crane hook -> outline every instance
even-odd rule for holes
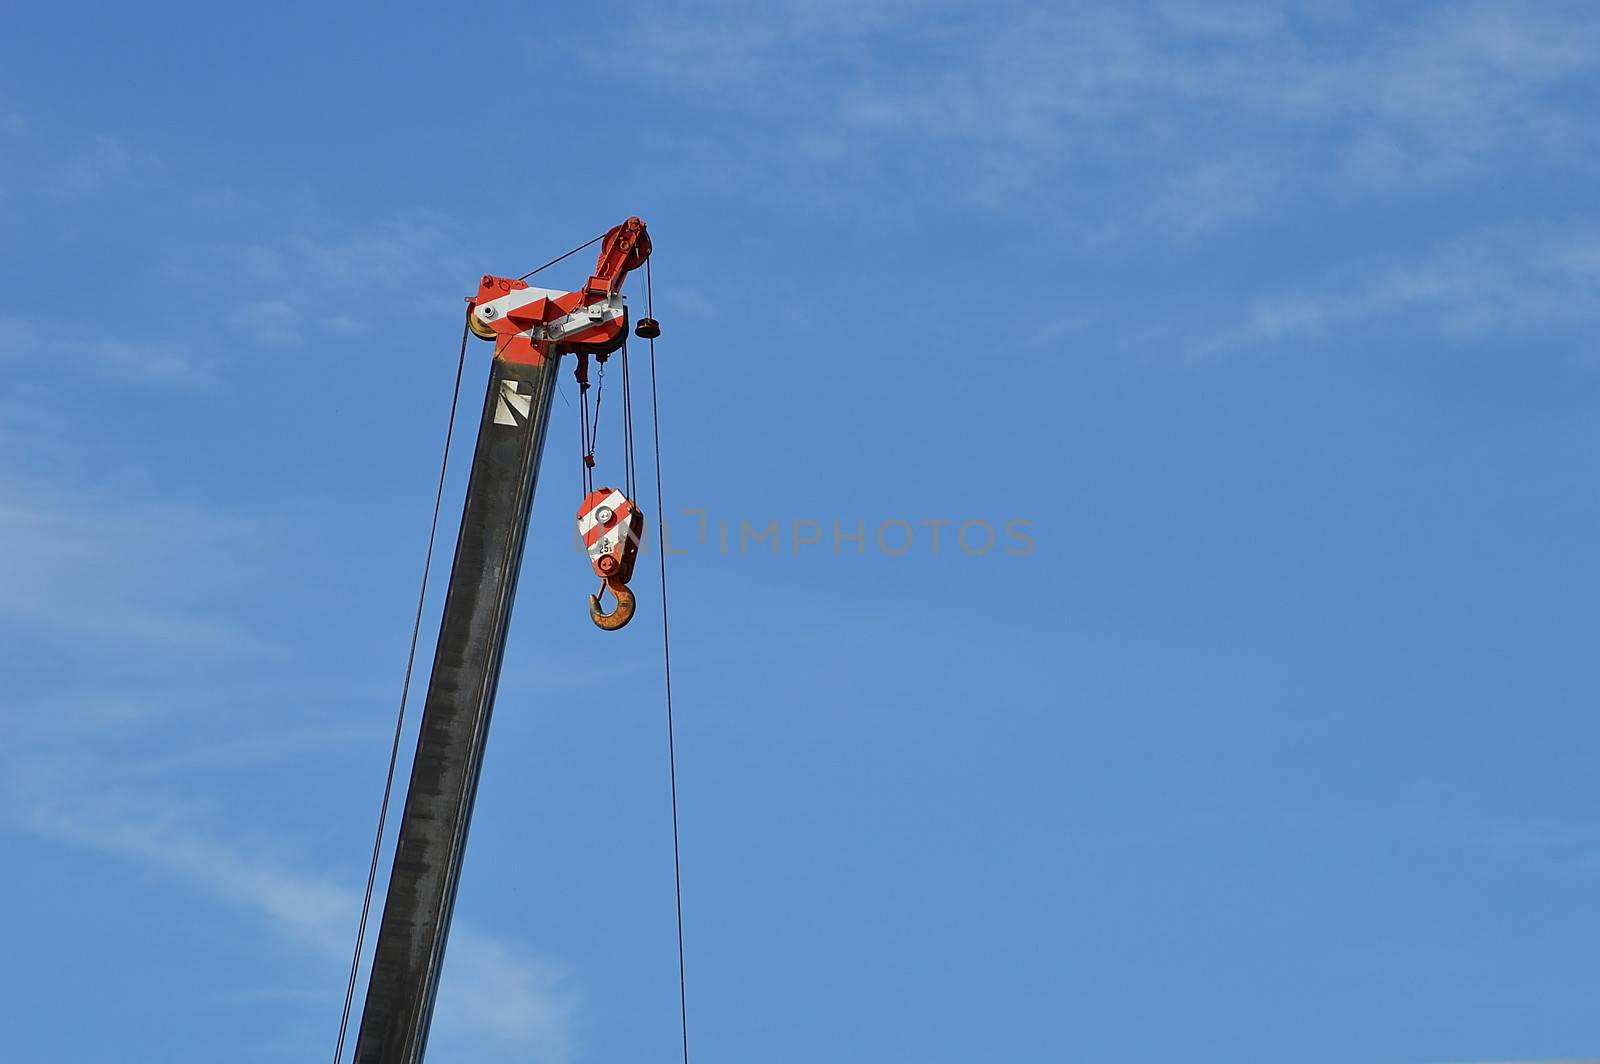
[[[636,604],[634,595],[625,583],[604,579],[598,592],[589,597],[590,616],[596,626],[603,630],[614,631],[626,625],[634,615]],[[615,599],[615,608],[609,613],[603,612],[601,598],[608,588]]]
[[[590,596],[590,618],[602,630],[616,630],[627,624],[635,610],[634,596],[627,586],[632,574],[644,528],[644,517],[632,500],[618,489],[603,487],[586,495],[578,511],[577,529],[594,571],[602,579],[599,593]],[[608,587],[617,602],[610,613],[602,611],[601,600]],[[586,466],[592,461],[591,455],[585,455]]]

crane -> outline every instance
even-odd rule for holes
[[[620,288],[628,274],[647,262],[652,245],[644,222],[633,216],[604,234],[595,269],[581,289],[563,291],[532,287],[523,280],[484,275],[467,305],[467,329],[495,345],[436,648],[354,1051],[356,1064],[419,1064],[424,1057],[483,759],[561,356],[574,354],[580,387],[587,389],[590,358],[603,361],[626,341],[630,316]],[[627,588],[645,519],[634,501],[615,488],[590,491],[579,511],[579,523],[593,567],[618,604],[607,614],[593,595],[590,614],[600,628],[619,629],[633,614],[633,595]],[[660,326],[648,316],[638,323],[636,334],[653,339]]]

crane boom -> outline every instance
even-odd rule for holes
[[[424,1056],[489,728],[561,353],[606,354],[621,346],[627,330],[627,310],[618,289],[624,276],[651,253],[643,222],[632,217],[604,237],[596,272],[582,290],[566,293],[530,288],[521,281],[486,276],[467,310],[473,333],[496,342],[443,613],[354,1055],[355,1064],[420,1064]]]

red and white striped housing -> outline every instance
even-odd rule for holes
[[[585,496],[577,515],[578,531],[596,573],[609,583],[625,584],[630,580],[644,528],[644,517],[634,502],[618,489],[601,488]]]
[[[627,308],[620,289],[627,273],[643,264],[651,252],[651,243],[643,221],[634,216],[605,235],[595,270],[583,288],[573,292],[531,287],[521,280],[484,275],[477,294],[469,299],[472,330],[481,337],[495,339],[495,357],[511,362],[540,365],[549,353],[607,354],[621,347],[627,334]]]

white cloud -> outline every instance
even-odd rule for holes
[[[152,798],[139,790],[98,792],[94,784],[67,775],[48,787],[38,773],[22,773],[12,795],[21,828],[58,843],[81,847],[150,865],[226,902],[262,913],[299,941],[325,949],[344,937],[357,900],[350,892],[283,867],[261,857],[237,851],[191,827],[192,810],[176,802]]]
[[[351,284],[394,286],[410,284],[431,277],[447,276],[459,285],[459,270],[438,270],[440,258],[454,245],[460,244],[460,231],[441,216],[426,213],[383,221],[368,227],[327,235],[300,235],[286,240],[278,249],[282,261],[290,262],[297,276],[305,276],[323,290],[328,286]]]
[[[315,297],[330,314],[360,307],[360,300],[375,288],[391,291],[445,279],[459,287],[462,230],[448,219],[427,211],[359,226],[347,226],[335,231],[290,233],[265,240],[224,243],[209,251],[198,263],[174,268],[174,274],[182,279],[210,285],[221,270],[236,274],[254,285],[267,287],[278,297],[294,304]],[[346,303],[339,303],[340,293],[349,293]]]
[[[200,387],[209,383],[211,377],[187,351],[188,345],[182,342],[100,337],[79,342],[63,341],[58,348],[63,354],[74,354],[83,358],[86,365],[99,368],[114,375],[119,379],[153,386],[186,389]]]
[[[105,767],[20,757],[0,752],[0,799],[4,799],[5,818],[15,827],[55,843],[82,848],[154,870],[193,890],[264,918],[275,933],[319,955],[326,966],[347,961],[360,905],[356,892],[273,858],[264,844],[241,845],[237,826],[222,835],[201,828],[202,811],[196,803],[184,803],[144,787],[106,787]],[[561,1064],[571,1058],[576,999],[560,966],[465,926],[452,932],[436,1025],[475,1060],[530,1060],[546,1064]],[[331,985],[324,1003],[338,1000]]]
[[[235,289],[251,294],[220,312],[232,342],[276,349],[294,348],[322,336],[382,332],[417,307],[437,308],[460,300],[482,269],[471,261],[463,229],[442,216],[422,212],[328,232],[297,232],[264,240],[227,242],[205,250],[167,268],[168,275],[214,300],[218,275],[237,278]]]
[[[215,301],[219,275],[240,280],[225,290],[247,292],[249,296],[207,313],[204,320],[220,322],[223,350],[288,350],[320,337],[385,331],[416,307],[435,308],[458,301],[479,271],[459,244],[460,233],[441,217],[423,214],[317,235],[297,234],[266,241],[218,245],[166,270],[168,277],[194,287],[196,300]],[[195,335],[194,316],[179,313],[189,300],[174,298],[171,326],[157,335],[101,336],[77,328],[67,331],[41,318],[0,315],[0,362],[27,368],[53,367],[70,358],[78,368],[107,374],[119,382],[176,390],[203,390],[215,387],[228,367],[213,355],[220,345],[215,323],[204,337]]]
[[[1211,160],[1172,174],[1160,181],[1151,192],[1150,217],[1152,224],[1183,237],[1193,237],[1221,229],[1256,213],[1261,204],[1278,199],[1285,177],[1269,158],[1241,158]]]
[[[765,6],[759,19],[727,1],[651,5],[631,28],[627,72],[735,115],[752,111],[763,119],[719,156],[725,165],[762,158],[773,172],[796,168],[813,185],[817,168],[848,182],[880,175],[911,195],[936,171],[940,194],[953,182],[970,197],[1033,211],[1110,213],[1191,234],[1235,221],[1301,193],[1368,195],[1471,177],[1507,160],[1525,168],[1546,161],[1591,167],[1596,136],[1579,89],[1600,70],[1600,13],[1581,5],[1370,7],[1354,15],[1343,5],[1304,3],[1202,9],[1189,5],[899,3],[854,4],[793,0]],[[761,152],[765,129],[779,139]]]
[[[228,335],[230,339],[272,348],[284,348],[298,346],[303,340],[303,317],[299,309],[280,299],[259,299],[245,302],[224,315]]]
[[[59,366],[68,359],[79,369],[107,374],[118,381],[150,387],[185,390],[206,387],[212,378],[201,362],[189,354],[190,344],[180,341],[99,336],[75,326],[70,333],[39,320],[10,316],[0,318],[0,362],[38,370]]]
[[[242,716],[253,702],[272,702],[272,688],[245,690],[279,669],[272,650],[236,618],[256,579],[250,559],[271,566],[271,528],[203,507],[128,498],[124,491],[88,484],[68,488],[0,468],[0,630],[25,634],[24,653],[42,640],[65,639],[75,657],[92,659],[98,667],[82,675],[52,669],[37,690],[12,690],[0,703],[0,723],[13,742],[0,745],[0,831],[13,830],[101,855],[108,884],[135,868],[259,918],[259,935],[293,944],[306,960],[292,993],[312,978],[323,982],[322,1007],[336,1009],[359,909],[358,882],[341,883],[309,868],[298,834],[313,835],[322,824],[266,823],[248,795],[217,780],[241,779],[333,744],[386,740],[386,731],[275,706],[269,722]],[[560,1064],[571,1057],[576,1002],[559,965],[463,925],[452,936],[438,1025],[446,1045],[458,1046],[465,1058],[488,1062],[526,1060]],[[304,676],[291,668],[283,680],[298,692]],[[230,678],[219,690],[208,669]]]
[[[27,359],[40,357],[42,353],[41,348],[45,341],[41,330],[33,322],[15,317],[0,317],[0,360]]]
[[[1460,342],[1512,335],[1524,336],[1591,328],[1600,321],[1600,229],[1592,225],[1561,226],[1542,224],[1496,228],[1447,242],[1413,262],[1372,272],[1372,276],[1352,276],[1342,285],[1285,292],[1255,301],[1240,323],[1217,334],[1200,346],[1203,353],[1295,342],[1316,342],[1341,331],[1370,327],[1425,333]]]
[[[209,655],[261,652],[265,644],[221,612],[229,594],[239,592],[232,582],[243,575],[238,560],[243,548],[260,541],[263,529],[235,517],[190,506],[129,500],[101,491],[70,492],[34,485],[13,475],[5,481],[5,500],[0,509],[0,623],[10,622],[33,637],[56,634],[99,652],[162,649]]]
[[[91,139],[66,166],[63,175],[63,184],[68,191],[80,194],[94,192],[109,180],[128,172],[133,156],[120,138],[107,135],[98,135]]]
[[[498,1044],[500,1052],[513,1051],[511,1059],[546,1064],[560,1064],[573,1056],[576,995],[567,987],[563,967],[549,961],[529,957],[504,943],[468,928],[455,928],[451,932],[447,965],[441,983],[434,1025],[454,1039],[487,1039]],[[472,1056],[484,1062],[485,1046]]]

